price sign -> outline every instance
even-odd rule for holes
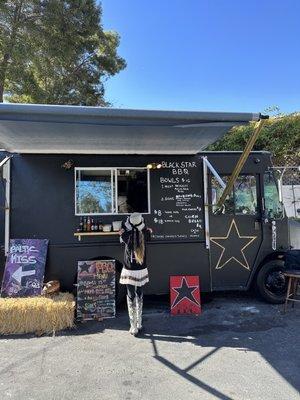
[[[193,240],[200,240],[204,238],[202,184],[202,174],[201,161],[195,157],[191,157],[188,159],[184,158],[179,161],[173,161],[170,159],[159,162],[163,167],[151,171],[151,192],[152,220],[149,221],[149,226],[153,227],[153,239],[168,240],[178,240],[182,239]]]
[[[88,320],[95,319],[110,318],[115,316],[115,261],[111,260],[98,260],[94,261],[79,261],[78,264],[77,287],[77,320]]]

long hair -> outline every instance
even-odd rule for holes
[[[138,264],[142,265],[144,261],[145,249],[145,241],[143,232],[135,228],[134,230],[133,228],[133,249],[135,258]]]

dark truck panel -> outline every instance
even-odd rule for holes
[[[150,282],[145,288],[147,293],[159,294],[169,292],[169,275],[190,274],[200,275],[202,291],[229,289],[248,289],[257,268],[264,259],[274,252],[271,246],[272,241],[270,225],[261,223],[262,215],[261,204],[258,204],[258,217],[261,228],[261,243],[255,247],[255,255],[248,271],[242,269],[238,271],[235,267],[221,270],[224,276],[218,285],[212,285],[212,256],[206,248],[205,239],[203,204],[203,179],[202,156],[206,155],[219,173],[230,174],[241,153],[216,153],[202,153],[195,156],[117,155],[40,155],[34,154],[22,155],[14,154],[11,163],[11,208],[10,212],[11,238],[49,238],[49,250],[46,268],[46,279],[60,279],[63,290],[72,290],[76,279],[77,261],[99,257],[119,260],[116,268],[120,269],[123,257],[123,249],[117,236],[84,238],[80,241],[73,235],[79,225],[79,217],[75,216],[74,179],[74,167],[145,167],[150,163],[165,163],[165,170],[150,172],[151,214],[145,216],[147,223],[154,231],[153,238],[148,246],[148,258]],[[241,173],[257,174],[259,195],[262,191],[261,175],[271,165],[270,154],[257,152],[250,155]],[[187,193],[195,195],[190,203],[192,208],[198,204],[200,210],[190,212],[184,201],[178,200],[170,188],[161,187],[165,184],[172,184],[170,179],[179,176],[189,178]],[[170,211],[177,209],[178,223],[165,223],[161,225],[154,220],[158,217],[153,210]],[[277,222],[278,249],[287,249],[287,224],[285,219]],[[111,223],[116,220],[125,220],[125,215],[107,215],[99,217],[103,223]],[[62,167],[67,160],[72,160],[73,166],[69,170]],[[246,236],[247,223],[238,229]],[[211,219],[213,233],[218,224]],[[221,222],[221,227],[226,235],[225,224]],[[183,170],[174,174],[172,169]],[[3,231],[0,240],[3,244]],[[216,263],[219,256],[215,254]],[[183,171],[187,166],[187,174]]]

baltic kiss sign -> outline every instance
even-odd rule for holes
[[[11,239],[2,283],[1,294],[2,297],[23,297],[40,295],[41,293],[43,283],[48,243],[48,239]]]

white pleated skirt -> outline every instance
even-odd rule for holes
[[[141,270],[130,270],[123,267],[122,269],[120,278],[119,283],[122,284],[126,284],[140,287],[144,285],[148,282],[149,282],[148,270],[149,269],[145,268]]]

